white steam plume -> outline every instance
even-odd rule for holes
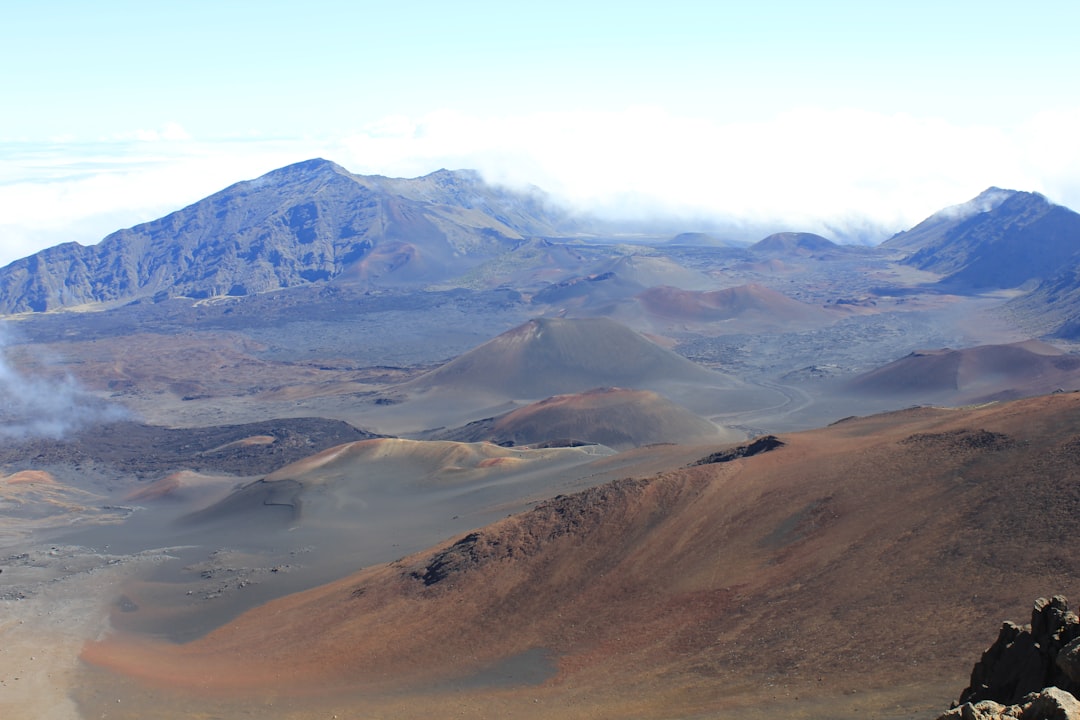
[[[59,439],[70,433],[91,425],[121,420],[127,417],[126,410],[118,406],[105,403],[79,387],[77,381],[69,375],[59,379],[28,375],[20,372],[8,361],[7,351],[11,341],[4,325],[0,323],[0,440],[22,440],[41,437]]]

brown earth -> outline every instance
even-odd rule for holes
[[[125,501],[136,503],[152,502],[164,499],[177,500],[208,505],[224,496],[239,480],[234,476],[216,476],[184,470],[176,472],[148,484],[137,487],[124,496]]]
[[[798,301],[758,284],[750,284],[706,292],[688,291],[673,287],[653,287],[637,295],[637,301],[647,314],[693,323],[741,322],[753,327],[809,327],[816,323],[827,323],[833,318],[822,308]]]
[[[87,524],[118,522],[127,515],[128,509],[107,505],[105,496],[60,482],[49,472],[38,470],[25,470],[6,475],[0,474],[0,546],[5,540],[25,537],[44,527],[60,527]]]
[[[993,638],[988,628],[1026,608],[1032,597],[1057,592],[1076,595],[1080,462],[1080,394],[1062,394],[962,410],[923,408],[847,421],[820,430],[782,435],[783,446],[747,457],[610,483],[553,500],[427,551],[256,608],[199,640],[181,646],[119,633],[85,647],[96,689],[82,698],[88,710],[104,708],[106,694],[121,687],[142,702],[109,717],[131,717],[165,697],[177,709],[252,707],[283,717],[321,717],[332,708],[387,717],[415,717],[452,708],[472,716],[651,717],[928,717],[945,708],[965,682],[970,662]],[[530,666],[529,679],[499,686],[491,671],[518,661]]]
[[[124,332],[92,339],[30,344],[5,348],[6,360],[23,376],[61,382],[70,377],[102,400],[125,407],[133,417],[149,423],[167,425],[226,425],[274,416],[268,409],[273,407],[281,415],[296,416],[300,402],[316,403],[342,397],[353,399],[372,394],[388,385],[410,378],[419,372],[390,367],[359,367],[355,361],[338,356],[286,362],[263,358],[264,345],[238,332],[186,329],[173,332]],[[300,410],[300,414],[319,415],[315,410]],[[141,321],[133,318],[132,325],[139,328]]]
[[[739,384],[730,377],[704,368],[651,342],[637,332],[606,318],[563,319],[559,318],[537,318],[510,330],[452,360],[439,368],[401,385],[400,389],[412,392],[436,388],[477,391],[521,399],[542,399],[558,394],[575,393],[606,386],[645,388],[668,383],[695,383],[708,387],[731,387]]]
[[[740,439],[737,434],[722,430],[715,425],[651,391],[616,388],[600,388],[583,393],[560,395],[517,409],[499,417],[473,422],[461,428],[439,434],[439,438],[473,442],[485,440],[500,444],[521,445],[555,441],[572,441],[598,443],[616,449],[623,449],[661,442],[676,442],[694,444],[711,441],[734,441]]]
[[[913,352],[905,357],[853,379],[847,386],[851,391],[861,394],[902,396],[910,401],[935,401],[953,404],[1018,398],[1052,392],[1059,389],[1074,390],[1080,387],[1080,359],[1044,342],[1030,340],[1018,343],[983,345],[958,350],[949,348]]]

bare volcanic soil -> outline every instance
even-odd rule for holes
[[[866,395],[901,396],[909,400],[946,402],[950,404],[1009,399],[1048,393],[1060,389],[1075,389],[1080,383],[1080,359],[1041,341],[1027,341],[1017,343],[998,345],[985,345],[958,350],[945,348],[933,351],[919,351],[855,378],[847,384],[849,390]]]
[[[552,500],[434,548],[256,608],[196,641],[180,645],[118,632],[86,647],[82,656],[90,668],[81,701],[88,717],[183,717],[194,711],[231,715],[243,709],[277,717],[413,717],[464,713],[473,717],[932,717],[944,709],[966,683],[971,660],[995,638],[988,629],[1029,606],[1030,598],[1055,592],[1077,595],[1080,488],[1080,394],[1061,394],[971,409],[922,408],[842,422],[820,430],[782,435],[762,451],[713,455],[720,447],[702,448],[708,463],[615,482]]]
[[[830,318],[829,313],[822,309],[787,297],[780,293],[757,284],[751,284],[707,292],[693,292],[671,287],[652,287],[636,296],[645,312],[664,317],[673,318],[686,322],[718,322],[738,319],[746,323],[779,327],[797,325],[805,327],[826,322]]]
[[[436,438],[470,442],[485,440],[508,446],[537,443],[566,442],[597,443],[617,449],[622,449],[664,442],[691,444],[737,438],[734,432],[722,432],[719,427],[668,400],[655,392],[617,388],[600,388],[583,393],[560,395],[520,408],[498,417],[475,421],[463,427],[440,433]]]
[[[400,386],[411,391],[443,387],[478,389],[514,398],[542,399],[559,394],[582,392],[599,387],[612,386],[638,388],[673,382],[696,383],[706,386],[730,387],[737,384],[728,376],[707,370],[680,356],[651,342],[641,335],[607,318],[538,318],[508,331],[436,369]]]

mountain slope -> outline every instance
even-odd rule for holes
[[[1039,194],[991,188],[968,203],[937,213],[910,230],[886,241],[883,246],[915,251],[903,262],[919,269],[942,274],[946,283],[968,288],[1014,288],[1029,281],[1049,278],[1080,261],[1080,215],[1067,208],[1053,204]]]
[[[848,383],[848,390],[864,395],[902,396],[907,402],[940,402],[950,404],[1029,396],[1052,392],[1058,389],[1074,390],[1080,388],[1080,356],[1066,354],[1054,346],[1036,340],[1012,344],[980,346],[958,350],[948,349],[914,352],[905,357],[857,377]]]
[[[753,283],[725,289],[705,292],[694,292],[671,287],[653,287],[637,295],[638,302],[645,313],[686,322],[720,322],[737,319],[761,326],[783,326],[793,324],[809,324],[823,321],[830,316],[825,310],[793,299],[761,285]]]
[[[161,219],[111,234],[98,244],[84,247],[73,242],[54,247],[0,268],[0,313],[42,311],[81,304],[174,296],[204,297],[249,294],[337,278],[364,283],[421,284],[452,276],[516,246],[524,236],[554,233],[554,221],[536,195],[517,194],[488,186],[472,171],[441,171],[413,180],[357,176],[326,160],[316,159],[292,165],[235,185]]]
[[[618,450],[655,443],[682,443],[691,444],[720,440],[719,427],[651,391],[604,388],[578,394],[560,395],[523,407],[501,416],[476,422],[438,436],[443,439],[471,442],[488,441],[506,445],[534,444],[555,441],[577,441],[598,443]]]
[[[992,211],[1017,192],[992,186],[967,202],[945,208],[927,218],[912,228],[898,233],[881,244],[885,247],[895,248],[913,252],[921,249],[925,246],[938,243],[945,234],[975,216]]]
[[[400,500],[398,523],[405,523],[409,504],[423,505],[424,494],[491,484],[543,470],[563,469],[586,463],[611,450],[570,448],[531,449],[505,448],[489,443],[466,443],[443,441],[418,441],[389,438],[377,438],[338,445],[289,464],[258,480],[244,485],[219,502],[184,519],[192,525],[218,521],[236,525],[246,516],[264,513],[268,504],[286,509],[293,527],[305,522],[323,527],[347,527],[350,522],[376,523],[366,516],[374,506],[389,514],[386,505]],[[444,509],[454,507],[454,499],[444,494],[440,496]],[[264,531],[268,529],[269,520],[260,520]],[[427,517],[427,525],[435,524]]]
[[[580,717],[867,717],[877,707],[896,717],[929,717],[927,708],[944,707],[966,677],[969,657],[990,643],[985,627],[1027,605],[1041,590],[1075,593],[1080,566],[1076,553],[1080,430],[1080,396],[1071,393],[964,411],[925,408],[848,421],[821,430],[785,435],[776,450],[640,479],[625,479],[552,500],[426,551],[255,609],[203,638],[180,647],[119,636],[88,646],[84,659],[143,679],[187,689],[198,703],[211,691],[264,693],[286,674],[305,697],[315,688],[340,689],[369,700],[387,692],[404,703],[394,717],[420,717],[427,700],[396,693],[401,687],[446,688],[445,698],[473,702],[473,716]],[[493,687],[483,682],[489,667],[535,656],[541,679]],[[901,687],[927,705],[897,707]]]
[[[1033,335],[1040,336],[1045,335],[1070,340],[1080,340],[1080,264],[1064,268],[1059,274],[1042,282],[1033,290],[1009,301],[1006,307],[1012,318],[1022,325]]]

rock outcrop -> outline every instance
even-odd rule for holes
[[[717,452],[703,458],[691,464],[691,466],[696,466],[727,462],[742,458],[747,457],[774,450],[786,444],[774,435],[765,435],[757,438],[751,442],[731,449]]]
[[[1017,703],[1007,706],[991,700],[963,704],[940,716],[938,720],[1075,720],[1080,719],[1080,702],[1070,693],[1055,687],[1049,687],[1040,692],[1030,694]]]
[[[1068,609],[1067,599],[1059,595],[1052,598],[1040,598],[1035,602],[1030,625],[1020,626],[1007,621],[1003,625],[996,640],[973,668],[970,684],[961,694],[958,705],[941,716],[939,720],[958,718],[965,720],[1080,720],[1080,703],[1075,696],[1080,693],[1080,618]]]

